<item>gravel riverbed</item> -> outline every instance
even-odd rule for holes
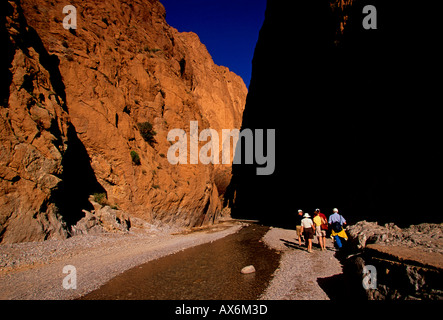
[[[190,233],[172,234],[168,232],[114,234],[80,235],[64,240],[50,240],[42,242],[35,242],[0,245],[0,299],[73,299],[78,298],[96,289],[117,275],[129,269],[152,260],[201,244],[214,241],[238,231],[245,224],[239,223],[226,223],[209,229]],[[63,274],[63,268],[67,265],[72,265],[76,268],[77,285],[76,289],[64,289],[63,280],[68,274]]]
[[[123,234],[80,235],[64,240],[52,240],[48,241],[0,245],[0,299],[76,299],[100,287],[114,277],[136,266],[201,244],[218,240],[241,229],[245,224],[232,222],[196,232],[174,234],[160,231],[148,233],[144,232]],[[264,300],[328,300],[328,296],[318,280],[333,277],[342,273],[342,266],[334,256],[335,250],[331,239],[327,239],[327,251],[322,251],[314,245],[314,253],[308,253],[305,248],[298,246],[295,230],[271,228],[262,239],[266,245],[281,252],[280,264],[267,288],[260,298]],[[68,275],[63,273],[63,268],[67,265],[73,265],[76,270],[77,289],[64,289],[62,280]]]
[[[279,268],[275,272],[272,281],[260,299],[265,300],[329,300],[330,298],[325,291],[325,286],[320,285],[328,282],[328,279],[332,279],[338,275],[342,274],[342,267],[340,263],[334,255],[335,251],[332,240],[326,237],[326,251],[322,251],[316,246],[317,240],[314,238],[313,253],[308,253],[303,245],[299,246],[295,229],[291,230],[278,228],[271,228],[262,240],[270,247],[281,252],[282,254]]]

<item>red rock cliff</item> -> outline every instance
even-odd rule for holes
[[[109,203],[135,216],[153,223],[167,223],[181,228],[211,223],[221,215],[223,193],[230,180],[231,165],[170,165],[166,156],[171,143],[167,139],[168,132],[174,128],[184,129],[189,134],[190,121],[198,121],[199,129],[212,128],[218,131],[240,127],[247,89],[241,78],[224,67],[215,65],[206,48],[195,33],[180,33],[165,22],[165,8],[156,0],[130,1],[69,1],[77,10],[77,30],[64,30],[63,25],[63,8],[67,3],[61,1],[11,0],[4,3],[2,41],[8,43],[8,61],[1,66],[7,74],[6,84],[2,84],[2,101],[0,125],[1,148],[0,167],[0,239],[6,242],[42,240],[54,237],[65,237],[70,226],[81,218],[81,210],[92,208],[87,198],[94,193],[106,193]],[[142,135],[141,123],[148,123],[148,137]]]

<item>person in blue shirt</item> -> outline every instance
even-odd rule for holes
[[[331,238],[333,238],[338,248],[341,249],[342,247],[342,239],[347,240],[347,235],[343,227],[346,223],[346,221],[343,216],[338,213],[338,209],[334,207],[333,212],[333,214],[329,216],[328,222],[331,228]]]
[[[328,223],[332,225],[332,223],[337,222],[339,222],[341,226],[345,225],[346,223],[346,221],[343,216],[338,213],[338,209],[336,208],[333,209],[333,214],[329,216],[329,218]]]

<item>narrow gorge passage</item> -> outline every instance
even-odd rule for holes
[[[261,240],[269,228],[264,226],[256,225],[250,225],[233,234],[214,242],[201,245],[152,261],[129,270],[119,275],[98,289],[86,295],[82,299],[94,300],[99,299],[138,299],[161,300],[167,299],[178,300],[199,300],[203,299],[216,300],[249,300],[258,299],[267,287],[275,270],[279,267],[280,254],[275,250],[268,248]],[[241,269],[249,265],[254,265],[256,272],[252,274],[241,274]]]

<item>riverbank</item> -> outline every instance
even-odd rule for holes
[[[239,222],[232,221],[219,224],[211,228],[196,230],[189,232],[172,234],[164,231],[117,234],[108,233],[95,235],[80,235],[64,240],[50,240],[42,242],[35,242],[0,245],[0,299],[34,299],[38,300],[47,299],[76,299],[96,289],[118,275],[136,266],[201,244],[218,240],[241,229],[246,224]],[[77,289],[64,289],[63,280],[68,274],[63,274],[63,268],[67,265],[72,265],[76,268],[77,284]]]
[[[316,245],[317,241],[315,238],[312,253],[308,253],[303,245],[299,247],[295,229],[291,230],[278,228],[271,228],[264,237],[263,240],[268,246],[282,253],[279,267],[275,272],[272,280],[266,291],[261,296],[261,300],[328,300],[339,295],[343,295],[343,292],[339,293],[334,291],[340,291],[339,287],[334,288],[333,286],[342,276],[342,266],[338,259],[334,256],[335,252],[331,238],[326,238],[326,251],[322,251]]]

